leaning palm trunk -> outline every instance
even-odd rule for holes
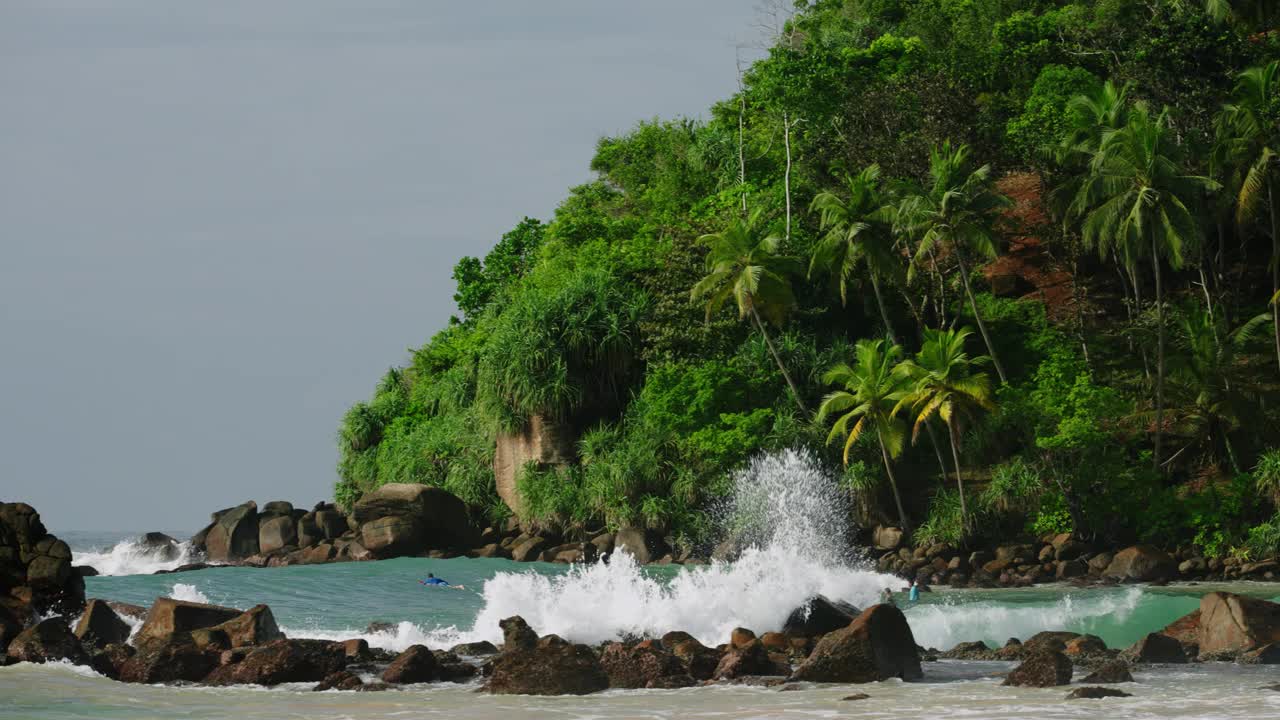
[[[1164,403],[1165,353],[1165,334],[1164,311],[1162,300],[1162,276],[1157,245],[1153,237],[1152,244],[1152,259],[1155,276],[1155,299],[1157,314],[1157,372],[1155,394],[1156,409],[1155,424],[1156,422],[1153,448],[1153,466],[1159,472],[1161,467]]]
[[[762,335],[771,354],[783,375],[795,402],[803,415],[808,417],[808,411],[801,398],[798,389],[781,359],[764,324],[753,304],[751,308],[751,314],[759,330]]]
[[[970,306],[995,368],[1002,384],[1007,384],[1008,380],[1002,365],[999,360],[986,326],[976,303],[971,287],[968,272],[961,253],[957,250],[956,255],[964,287]]]
[[[886,335],[893,344],[898,344],[898,340],[891,321],[888,314],[876,272],[873,269],[869,274],[878,306],[884,325]]]
[[[957,484],[961,509],[961,516],[962,524],[967,535],[969,523],[962,476],[961,466],[958,453],[958,444],[956,428],[953,423],[948,423],[950,442],[955,467]]]
[[[910,531],[910,526],[903,506],[895,476],[892,469],[892,465],[882,437],[877,432],[877,436],[882,454],[882,457],[893,495],[899,516],[899,521],[904,530]]]
[[[1272,248],[1271,268],[1273,283],[1273,297],[1279,298],[1271,311],[1273,322],[1274,341],[1278,365],[1280,365],[1280,220],[1277,216],[1277,205],[1274,193],[1274,181],[1268,184],[1268,197],[1270,209],[1271,230],[1273,250]]]

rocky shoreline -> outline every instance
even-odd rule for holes
[[[261,508],[253,501],[212,513],[210,524],[193,535],[189,544],[205,559],[160,572],[178,572],[226,565],[268,567],[409,557],[450,558],[501,558],[522,562],[581,563],[606,559],[616,550],[627,551],[639,564],[701,564],[734,558],[739,549],[728,540],[703,555],[675,548],[672,540],[648,529],[625,528],[612,532],[530,530],[512,522],[502,527],[477,528],[469,522],[464,502],[443,490],[422,485],[388,484],[363,497],[348,514],[323,501],[307,512],[284,501],[266,502]],[[1106,547],[1077,539],[1068,533],[1029,538],[981,549],[963,549],[942,543],[911,547],[901,528],[878,526],[866,534],[868,559],[879,571],[926,585],[977,588],[1022,587],[1051,582],[1091,585],[1241,580],[1280,581],[1280,557],[1248,562],[1235,559],[1205,558],[1190,547],[1169,552],[1149,545]],[[176,540],[152,532],[145,541],[160,553],[173,552]]]
[[[1039,687],[1068,686],[1080,668],[1089,687],[1075,688],[1070,698],[1111,697],[1118,692],[1098,686],[1131,682],[1133,667],[1208,662],[1280,664],[1280,604],[1223,592],[1205,594],[1198,609],[1125,649],[1110,648],[1097,636],[1051,629],[994,649],[980,642],[962,643],[944,652],[918,646],[902,611],[888,603],[862,610],[818,596],[793,611],[782,626],[760,633],[738,627],[723,644],[710,648],[683,631],[590,646],[535,632],[520,616],[501,620],[504,644],[474,643],[443,649],[415,645],[397,654],[372,647],[362,638],[337,641],[289,638],[280,630],[268,605],[243,610],[160,597],[148,608],[98,599],[85,601],[83,577],[72,569],[66,544],[46,532],[32,507],[16,503],[0,505],[0,601],[0,665],[59,661],[86,666],[119,682],[273,686],[287,683],[312,683],[316,690],[372,691],[433,682],[475,682],[486,692],[498,694],[585,694],[612,688],[674,688],[707,684],[748,683],[799,689],[814,683],[866,683],[898,678],[908,682],[925,678],[924,664],[944,659],[1019,662],[1005,677],[1004,684]],[[205,536],[234,538],[254,507],[241,506],[234,522]],[[1140,569],[1144,552],[1123,561]],[[293,517],[278,511],[262,513],[269,518]],[[257,523],[259,530],[281,524]]]

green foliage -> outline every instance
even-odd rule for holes
[[[463,257],[454,268],[453,278],[457,283],[457,290],[453,298],[467,319],[473,319],[487,306],[511,287],[514,282],[528,271],[543,238],[545,226],[537,220],[525,217],[512,231],[505,234],[495,247],[486,255],[483,262],[473,257]]]
[[[598,142],[591,166],[597,177],[570,190],[547,224],[525,218],[482,258],[463,258],[454,269],[459,318],[380,379],[372,396],[351,406],[340,424],[337,500],[346,507],[383,482],[420,482],[447,488],[493,521],[510,512],[496,495],[492,470],[495,438],[542,414],[571,436],[578,455],[562,468],[524,467],[517,483],[531,522],[560,526],[644,525],[691,544],[709,539],[707,509],[750,455],[788,447],[808,447],[834,463],[842,455],[863,523],[886,520],[890,489],[906,498],[936,496],[916,537],[939,541],[1070,531],[1087,538],[1198,545],[1214,555],[1274,553],[1280,522],[1258,495],[1280,502],[1280,458],[1260,451],[1276,431],[1274,366],[1263,320],[1248,320],[1275,291],[1261,259],[1271,254],[1280,110],[1280,43],[1256,29],[1269,27],[1266,3],[1187,0],[811,0],[779,23],[773,48],[745,70],[740,93],[715,105],[707,121],[653,119]],[[1037,281],[1049,304],[986,294],[981,268],[1014,240],[1006,266],[1073,283],[1070,304]],[[1019,165],[1041,175],[1054,188],[1043,224],[1023,182],[1008,186],[1019,202],[1012,209],[997,179]],[[1168,327],[1166,422],[1152,423],[1150,351]],[[806,409],[829,388],[834,379],[843,398],[823,406],[847,454],[823,444],[827,431]],[[947,456],[940,486],[931,450],[901,441],[908,419],[916,440],[930,426]],[[883,343],[874,363],[863,357],[881,336],[903,343],[912,360],[893,370],[899,350]],[[1170,456],[1151,469],[1153,426],[1170,437]],[[991,482],[971,499],[949,483],[983,478],[989,468]],[[1258,457],[1253,475],[1224,479],[1221,470],[1245,468]],[[1156,274],[1167,302],[1150,304]],[[790,233],[773,233],[790,206]],[[839,378],[822,376],[841,362],[852,365]],[[984,372],[983,344],[1000,387]],[[951,328],[975,326],[982,338]]]
[[[1070,101],[1073,97],[1091,92],[1100,84],[1098,78],[1084,68],[1059,65],[1047,65],[1040,72],[1022,109],[1022,113],[1008,122],[1007,136],[1015,152],[1025,161],[1035,160],[1041,155],[1043,150],[1058,143],[1068,132],[1072,125]]]

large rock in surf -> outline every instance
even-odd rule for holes
[[[235,619],[243,613],[237,609],[178,600],[163,597],[157,599],[148,612],[146,619],[134,638],[134,644],[141,649],[143,646],[165,644],[185,640],[193,630],[214,627]]]
[[[321,640],[280,639],[257,647],[247,654],[240,662],[219,667],[205,679],[206,683],[213,685],[249,684],[268,686],[296,682],[319,682],[330,675],[344,669],[347,663],[345,648],[339,643]]]
[[[552,634],[542,638],[530,646],[529,637],[533,632],[519,616],[502,621],[506,642],[502,653],[494,658],[489,680],[484,689],[495,694],[559,695],[583,695],[606,689],[610,681],[594,652],[586,645],[568,643]]]
[[[1084,678],[1081,682],[1088,684],[1101,684],[1134,682],[1129,665],[1124,660],[1110,660],[1105,662]]]
[[[1177,562],[1172,556],[1157,548],[1147,545],[1139,545],[1127,548],[1116,553],[1103,572],[1103,576],[1123,581],[1138,582],[1147,582],[1175,577],[1177,572]]]
[[[2,503],[0,507],[0,618],[0,636],[5,635],[5,628],[24,628],[34,615],[54,611],[67,614],[77,613],[84,607],[85,597],[83,576],[73,570],[71,550],[65,542],[48,533],[35,509],[24,503]]]
[[[801,606],[792,611],[783,625],[782,632],[791,636],[814,637],[826,634],[848,626],[862,612],[847,602],[830,599],[822,595],[816,595]]]
[[[128,640],[131,629],[104,600],[94,599],[89,602],[74,631],[75,635],[88,647],[101,648],[114,643],[124,643]]]
[[[1201,600],[1197,637],[1201,656],[1206,657],[1247,652],[1271,643],[1280,642],[1280,604],[1224,592],[1216,592],[1205,595]]]
[[[648,564],[664,556],[670,550],[662,536],[654,530],[630,527],[619,529],[614,536],[614,552],[624,552],[633,556],[639,564]]]
[[[231,619],[210,628],[224,633],[231,648],[262,645],[285,637],[284,633],[280,631],[268,606],[264,604],[260,604]]]
[[[634,689],[650,687],[656,685],[671,686],[663,679],[675,677],[688,677],[688,684],[693,684],[693,679],[688,673],[683,663],[663,647],[660,641],[647,640],[630,647],[620,642],[609,643],[601,653],[600,664],[608,676],[610,687]]]
[[[259,553],[259,521],[256,502],[250,501],[241,505],[214,513],[212,525],[204,538],[204,549],[210,561],[219,562],[235,562]]]
[[[382,673],[381,678],[384,682],[398,684],[424,683],[439,679],[441,672],[440,664],[430,649],[422,645],[412,645],[398,655],[392,663]]]
[[[1160,633],[1150,633],[1124,651],[1123,655],[1132,662],[1139,663],[1174,664],[1187,663],[1187,657],[1180,642],[1173,638]]]
[[[421,484],[391,483],[380,487],[362,497],[353,508],[352,519],[359,528],[360,544],[376,557],[390,557],[418,554],[430,549],[447,548],[467,548],[473,546],[478,534],[469,522],[466,506],[460,499],[445,490]]]
[[[1055,650],[1041,650],[1030,655],[1006,677],[1001,685],[1032,687],[1050,687],[1070,684],[1074,668],[1069,658],[1062,652]]]
[[[146,532],[142,538],[139,544],[157,559],[168,561],[176,560],[181,554],[180,543],[174,538],[162,532]]]
[[[90,657],[81,644],[79,639],[61,618],[51,618],[42,621],[20,633],[8,646],[7,654],[20,661],[39,663],[65,661],[78,665],[90,665]]]
[[[920,679],[923,675],[916,643],[905,617],[897,607],[887,604],[877,604],[862,612],[849,626],[826,635],[818,643],[809,657],[796,670],[791,679],[799,681],[846,683],[870,682],[898,678],[909,681]]]
[[[143,645],[118,668],[119,679],[124,682],[151,684],[181,681],[196,682],[204,679],[218,664],[218,656],[216,652],[201,649],[185,639],[173,642],[159,642]]]

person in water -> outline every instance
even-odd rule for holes
[[[918,581],[913,581],[909,591],[909,600],[911,603],[915,603],[919,601],[919,596],[920,592],[919,588]]]
[[[428,573],[426,580],[420,580],[420,584],[431,586],[438,586],[449,587],[450,583],[440,578],[436,578],[432,573]]]
[[[881,601],[883,604],[896,605],[894,600],[892,590],[887,587],[882,590],[881,597]]]

